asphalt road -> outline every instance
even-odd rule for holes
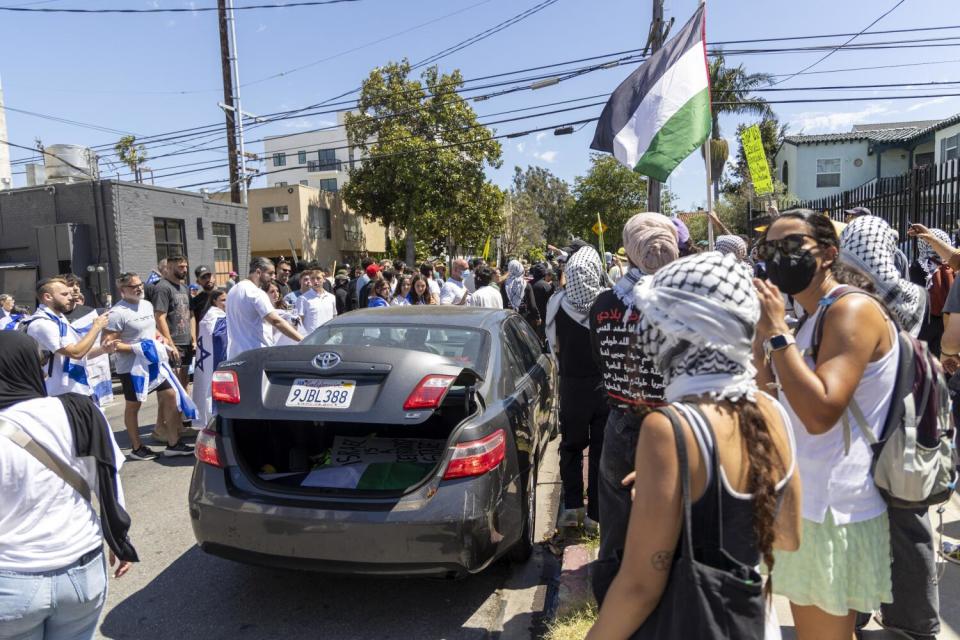
[[[111,579],[98,637],[122,639],[265,639],[269,638],[430,639],[528,639],[538,629],[552,579],[557,569],[555,559],[540,548],[528,564],[517,567],[501,561],[477,576],[458,581],[340,576],[257,568],[206,555],[195,545],[186,500],[194,457],[125,462],[121,473],[127,506],[133,522],[131,536],[141,559],[122,580]],[[540,471],[538,528],[543,534],[552,529],[559,490],[555,442]],[[122,449],[129,445],[122,423],[122,399],[106,411]],[[156,414],[152,398],[140,412],[145,443]]]

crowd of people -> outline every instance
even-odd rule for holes
[[[760,568],[767,574],[765,591],[789,598],[799,638],[849,639],[874,611],[883,625],[917,638],[934,638],[940,629],[934,541],[926,508],[892,506],[873,483],[871,444],[882,436],[891,411],[904,333],[921,337],[951,375],[960,368],[960,324],[949,317],[960,312],[959,255],[945,232],[913,224],[909,234],[919,239],[916,261],[908,266],[895,230],[860,207],[842,228],[823,214],[803,209],[778,213],[756,243],[735,234],[718,236],[714,251],[699,251],[682,221],[655,213],[636,214],[624,225],[621,250],[603,254],[579,239],[534,264],[510,257],[502,267],[479,258],[409,266],[398,260],[364,260],[329,270],[318,264],[254,257],[244,279],[233,273],[221,289],[207,265],[195,267],[191,284],[187,258],[171,255],[146,277],[122,272],[115,283],[121,299],[101,312],[84,305],[79,279],[69,274],[38,282],[36,311],[31,313],[6,294],[0,296],[0,450],[0,469],[23,480],[0,496],[0,594],[11,580],[30,580],[58,595],[35,610],[28,602],[17,615],[17,633],[57,624],[84,638],[95,623],[107,574],[99,536],[105,537],[118,578],[136,561],[118,473],[124,458],[100,407],[111,399],[110,357],[121,384],[130,461],[193,454],[189,439],[214,416],[209,380],[217,364],[250,349],[295,344],[340,314],[366,308],[421,305],[451,305],[514,310],[529,323],[558,362],[562,507],[558,526],[599,531],[600,544],[592,581],[600,612],[589,638],[657,637],[678,626],[680,568],[698,564],[736,572],[762,602]],[[780,632],[768,598],[762,606],[742,609],[731,638],[777,638]],[[158,453],[141,438],[139,413],[149,393],[157,393],[158,416],[151,440],[164,448]],[[86,572],[99,594],[64,593],[57,584]],[[35,527],[22,526],[37,513],[58,514]],[[89,498],[93,490],[101,506],[99,524]]]

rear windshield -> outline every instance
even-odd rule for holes
[[[444,356],[483,375],[487,357],[486,331],[451,327],[417,327],[406,325],[332,325],[322,326],[305,338],[301,344],[324,346],[344,345],[349,346],[374,346],[411,349]]]

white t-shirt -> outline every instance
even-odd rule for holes
[[[273,334],[272,327],[264,322],[264,318],[275,310],[266,293],[249,280],[245,279],[231,288],[227,295],[227,328],[229,337],[227,358],[232,359],[244,351],[271,346],[273,342]]]
[[[56,352],[62,348],[81,341],[81,337],[64,316],[56,314],[51,310],[40,304],[34,318],[27,327],[27,334],[35,339],[39,344],[41,349],[52,354],[52,366],[48,363],[44,368],[45,384],[48,395],[54,396],[72,392],[88,395],[92,394],[89,386],[69,377],[64,373],[65,361],[71,359]],[[86,358],[70,360],[74,365],[85,366]]]
[[[432,277],[427,279],[427,283],[429,288],[430,294],[435,297],[439,300],[441,289],[440,284]]]
[[[457,281],[450,278],[441,287],[439,299],[440,304],[458,304],[464,295],[467,295],[466,304],[470,304],[470,295],[462,281]]]
[[[302,319],[303,325],[302,331],[304,335],[308,335],[337,315],[336,302],[336,297],[323,289],[318,294],[315,289],[311,289],[297,300],[296,309]]]
[[[86,553],[103,546],[98,514],[89,502],[62,479],[28,453],[5,437],[0,437],[0,561],[0,569],[22,572],[38,572],[59,569],[74,562]],[[47,397],[21,402],[1,411],[0,416],[14,423],[82,476],[94,493],[96,486],[95,462],[92,457],[77,458],[74,452],[73,435],[63,406],[58,399]],[[124,458],[114,441],[114,456],[119,470]],[[118,476],[119,501],[123,504],[122,487]]]
[[[500,291],[489,285],[486,285],[476,290],[472,295],[470,303],[473,307],[492,308],[503,308],[502,296]]]
[[[475,274],[471,271],[467,271],[463,276],[463,283],[465,287],[471,294],[476,291],[475,278]]]

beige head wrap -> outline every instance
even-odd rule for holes
[[[624,247],[630,262],[647,274],[653,274],[662,266],[677,259],[679,254],[677,231],[670,219],[660,213],[647,212],[633,215],[624,226],[622,237]]]

